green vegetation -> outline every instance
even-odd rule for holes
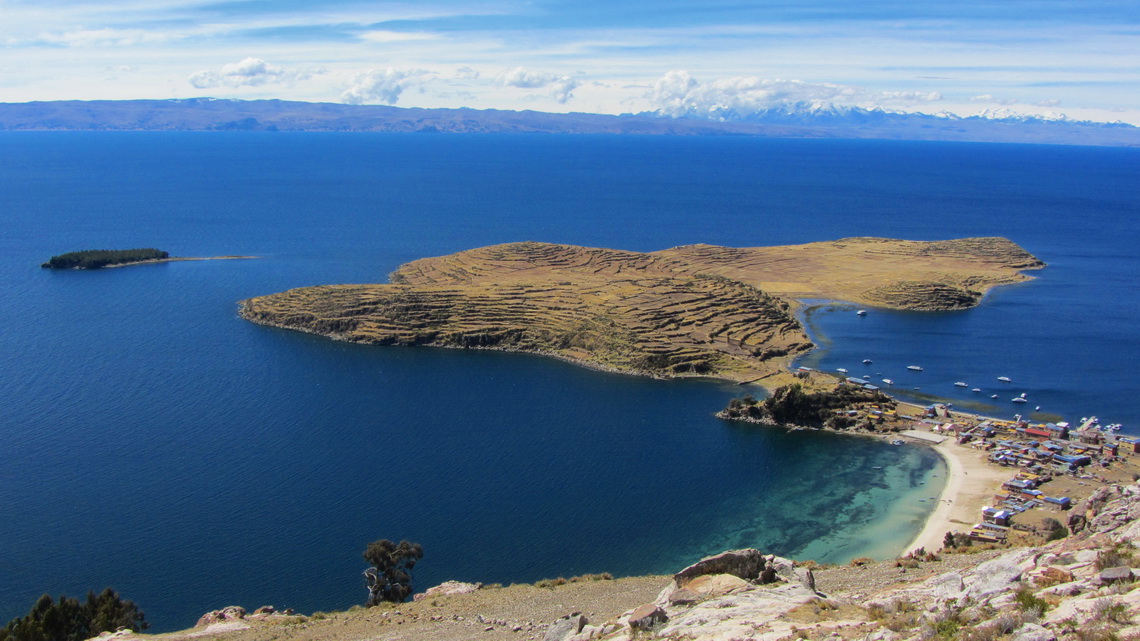
[[[874,403],[893,408],[896,402],[877,390],[867,390],[851,385],[841,384],[832,390],[808,393],[798,384],[790,384],[776,389],[768,399],[758,401],[749,395],[741,399],[733,399],[721,414],[723,418],[769,421],[775,423],[816,427],[823,426],[841,429],[850,426],[852,422],[836,411],[851,409],[862,403]]]
[[[98,635],[102,632],[112,632],[122,629],[127,629],[137,632],[148,627],[144,614],[132,601],[124,601],[111,587],[98,594],[88,592],[86,603],[61,595],[56,602],[47,593],[39,599],[27,615],[11,620],[4,628],[0,628],[0,641],[82,641]]]
[[[413,593],[412,586],[411,572],[417,561],[423,558],[423,549],[420,544],[403,540],[398,544],[386,539],[382,539],[368,544],[363,556],[372,566],[364,574],[369,594],[367,605],[371,607],[384,602],[399,603],[404,601]]]
[[[113,265],[118,265],[170,258],[168,252],[150,248],[124,250],[89,250],[67,253],[53,257],[40,266],[44,268],[59,269],[95,269]]]

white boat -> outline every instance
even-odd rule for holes
[[[882,378],[882,382],[888,385],[893,385],[894,381],[893,380],[888,378],[884,378],[883,380]]]
[[[873,361],[870,359],[864,359],[862,362],[867,365],[872,364]]]
[[[992,399],[996,399],[1000,397],[996,394],[992,394],[991,397]]]
[[[1022,397],[1016,397],[1011,400],[1015,403],[1027,403],[1027,399],[1026,399]]]
[[[982,390],[979,388],[973,388],[971,391],[975,393],[980,393]]]
[[[964,388],[968,386],[967,383],[959,381],[960,382],[956,382],[953,384],[957,387],[962,387]]]
[[[848,370],[845,368],[837,368],[836,372],[837,371],[844,374],[848,373]]]
[[[860,316],[864,316],[867,315],[867,311],[865,310],[859,310],[855,313]]]
[[[919,366],[915,365],[914,365],[907,366],[907,369],[913,371],[919,371],[919,372],[923,371],[923,368]]]
[[[997,377],[997,380],[1001,382],[1010,383],[1011,381],[1012,380],[1008,377],[1004,376],[1001,376]]]

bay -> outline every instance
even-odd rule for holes
[[[321,134],[7,133],[0,136],[0,200],[2,204],[0,426],[0,618],[21,615],[42,592],[75,594],[111,585],[141,604],[159,631],[185,627],[204,611],[233,603],[313,610],[343,608],[363,600],[361,551],[374,538],[409,538],[423,543],[427,553],[415,577],[420,589],[447,579],[510,582],[603,571],[624,574],[673,571],[702,555],[741,545],[824,562],[896,554],[919,527],[942,473],[940,461],[924,448],[893,447],[870,439],[733,426],[710,417],[741,389],[710,381],[653,381],[592,371],[549,359],[515,354],[355,346],[249,324],[236,317],[237,300],[298,286],[381,281],[402,262],[494,243],[535,240],[646,251],[695,242],[742,246],[796,243],[859,235],[928,239],[1005,235],[1051,264],[1030,283],[996,291],[978,309],[948,315],[875,312],[860,320],[844,308],[812,315],[825,367],[871,351],[886,365],[920,358],[931,377],[1007,374],[1049,400],[1043,409],[1088,412],[1135,425],[1136,413],[1121,393],[1134,379],[1137,262],[1134,253],[1140,160],[1137,150],[891,142],[681,138]],[[256,254],[255,260],[174,263],[89,272],[49,272],[36,266],[51,255],[79,249],[153,246],[180,255]]]

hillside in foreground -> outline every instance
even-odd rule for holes
[[[1020,270],[1042,267],[1042,262],[1010,241],[999,237],[927,242],[866,238],[854,238],[797,246],[740,248],[693,245],[646,253],[530,242],[492,246],[407,263],[391,274],[391,284],[312,286],[242,301],[240,315],[256,323],[303,331],[357,343],[494,349],[545,354],[608,370],[664,377],[709,376],[738,381],[760,381],[769,387],[789,382],[788,362],[813,346],[794,314],[797,299],[830,299],[894,309],[947,310],[973,307],[991,287],[1027,280]]]
[[[465,641],[479,638],[488,641],[647,641],[654,639],[681,641],[790,641],[795,639],[841,641],[957,640],[962,641],[1114,641],[1140,638],[1139,553],[1136,548],[1140,534],[1140,485],[1104,485],[1072,510],[1067,518],[1072,535],[1036,546],[983,550],[972,547],[941,550],[938,554],[920,553],[890,561],[857,560],[846,566],[818,567],[748,550],[727,552],[704,559],[670,577],[650,577],[502,587],[452,582],[427,591],[413,602],[335,613],[296,614],[265,609],[250,615],[235,606],[210,613],[192,630],[159,635],[116,634],[119,639],[182,641],[205,638],[226,641]]]

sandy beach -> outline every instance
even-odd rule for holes
[[[989,465],[985,460],[983,453],[972,448],[958,445],[952,438],[947,438],[942,443],[929,445],[947,462],[947,478],[936,509],[928,518],[924,527],[904,551],[909,552],[921,547],[929,551],[940,550],[946,531],[956,531],[965,532],[981,520],[980,510],[991,503],[994,495],[1012,475],[1009,469]]]

